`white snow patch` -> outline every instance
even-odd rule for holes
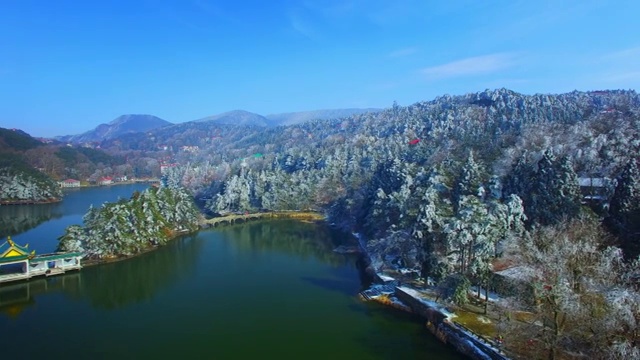
[[[469,346],[474,348],[475,350],[475,354],[480,357],[487,360],[491,360],[491,357],[488,355],[482,350],[474,343],[470,340],[465,340],[465,341],[468,345]]]
[[[529,267],[525,266],[515,266],[495,273],[505,277],[519,280],[526,281],[530,280],[534,278],[536,274],[535,270]]]
[[[385,275],[379,275],[381,274],[378,275],[380,279],[386,282],[393,281],[397,280],[396,279],[392,277]]]
[[[434,301],[424,298],[420,292],[414,289],[401,286],[397,288],[406,293],[427,306],[436,309],[443,314],[448,318],[452,318],[455,317],[455,314],[448,311],[446,307]]]
[[[456,325],[457,324],[453,324],[457,329],[461,331],[475,341],[482,343],[482,345],[498,354],[502,354],[502,351],[490,342],[469,331],[466,329]],[[477,344],[475,344],[472,340],[466,339],[465,341],[479,351],[476,353],[486,356],[488,356],[485,351],[480,349]],[[487,357],[488,360],[491,357]]]
[[[496,293],[489,291],[488,296],[489,301],[492,302],[497,302],[501,300],[502,298]],[[471,289],[469,290],[469,294],[475,297],[478,297],[478,293],[477,289]],[[480,290],[480,299],[484,300],[485,298],[485,294],[484,290]]]

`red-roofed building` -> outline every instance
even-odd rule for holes
[[[98,182],[99,185],[110,185],[114,182],[113,181],[112,177],[102,177]]]

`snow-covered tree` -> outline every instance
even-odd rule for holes
[[[58,249],[62,251],[83,251],[88,258],[100,258],[114,256],[133,255],[151,246],[164,244],[178,232],[184,230],[195,230],[198,225],[199,213],[193,202],[191,195],[182,188],[162,188],[149,188],[141,193],[135,193],[130,200],[121,200],[115,203],[105,203],[99,208],[91,207],[83,218],[84,226],[74,225],[67,228],[64,235],[59,238]]]
[[[617,180],[617,186],[610,202],[610,215],[607,222],[614,231],[619,237],[626,254],[627,258],[632,259],[640,254],[640,172],[636,161],[632,159],[627,164]]]
[[[615,358],[614,353],[636,353],[638,308],[636,304],[629,308],[630,299],[637,298],[637,294],[625,282],[625,275],[628,271],[622,260],[622,254],[619,248],[603,246],[607,235],[595,219],[579,217],[546,227],[536,227],[522,239],[519,264],[531,270],[533,277],[530,282],[534,290],[532,299],[520,298],[525,303],[535,304],[532,310],[533,318],[526,322],[506,320],[507,341],[521,341],[517,333],[525,331],[529,338],[528,345],[521,347],[531,353],[522,356],[557,358],[570,354],[580,354],[593,358]],[[526,297],[527,293],[520,293],[520,297]],[[530,326],[535,322],[540,326]]]

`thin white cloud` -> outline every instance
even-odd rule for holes
[[[438,79],[478,75],[492,73],[512,67],[516,62],[516,56],[511,53],[498,53],[494,54],[472,57],[422,69],[421,73],[431,79]]]
[[[418,47],[408,47],[406,48],[398,49],[393,51],[388,54],[388,57],[394,58],[398,58],[405,57],[412,55],[418,52]]]

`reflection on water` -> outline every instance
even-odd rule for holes
[[[63,201],[61,203],[61,210],[65,215],[78,214],[84,215],[90,206],[98,207],[107,202],[115,202],[121,199],[129,199],[134,191],[142,191],[147,188],[150,184],[139,183],[135,184],[118,185],[102,187],[76,188],[65,189]]]
[[[0,334],[9,347],[3,350],[3,356],[9,358],[63,358],[69,356],[69,343],[81,358],[225,358],[346,358],[359,359],[456,358],[450,351],[424,332],[422,325],[406,316],[400,319],[378,304],[362,303],[356,297],[360,286],[353,256],[332,252],[340,237],[324,226],[285,220],[255,222],[205,231],[173,241],[157,250],[128,260],[85,268],[79,272],[17,284],[0,286]]]
[[[16,306],[34,303],[37,296],[44,293],[61,292],[73,298],[80,300],[88,300],[95,308],[113,309],[151,299],[157,292],[191,273],[195,270],[195,261],[203,244],[193,237],[184,237],[171,242],[166,246],[159,249],[134,258],[114,263],[99,265],[86,268],[79,271],[51,278],[41,278],[17,284],[0,285],[0,311],[15,311]]]
[[[50,204],[30,205],[7,205],[0,206],[0,238],[16,235],[29,230],[49,220],[62,217],[63,213],[61,209],[61,203],[54,203]]]
[[[64,189],[64,196],[62,202],[47,204],[23,205],[4,205],[0,206],[0,238],[20,234],[36,227],[41,224],[50,220],[59,219],[64,216],[77,215],[84,215],[92,204],[95,207],[101,206],[105,202],[113,202],[121,198],[129,199],[134,191],[141,191],[147,188],[148,184],[141,183],[104,187],[100,187],[69,189]],[[63,234],[53,234],[51,235],[57,237]]]
[[[78,272],[73,272],[61,276],[50,278],[38,278],[25,282],[3,284],[0,288],[0,312],[12,318],[19,316],[24,310],[36,304],[36,297],[42,294],[48,293],[77,291],[81,283],[81,274]]]
[[[17,305],[32,304],[38,295],[51,292],[61,292],[77,300],[88,300],[92,306],[105,309],[114,309],[151,299],[158,291],[194,274],[199,257],[208,255],[202,250],[207,240],[199,239],[194,235],[177,239],[158,249],[134,258],[112,263],[88,267],[73,273],[45,279],[37,279],[22,283],[0,286],[0,311],[15,311]],[[274,220],[253,222],[209,231],[214,232],[228,239],[236,251],[247,253],[277,252],[305,259],[312,258],[335,267],[348,265],[348,257],[331,251],[341,239],[328,227],[291,220]],[[303,277],[302,280],[327,289],[348,292],[349,283],[343,284],[337,280]]]
[[[245,251],[275,251],[304,258],[312,257],[325,263],[335,266],[345,265],[346,257],[332,251],[338,246],[345,234],[338,233],[325,226],[293,220],[262,220],[223,228],[219,231],[223,234],[233,238],[235,246]]]
[[[81,271],[82,286],[75,291],[68,291],[69,295],[78,298],[87,298],[94,307],[113,309],[151,299],[158,292],[194,272],[196,260],[203,244],[192,236],[178,239],[159,249],[128,260],[88,268]]]

